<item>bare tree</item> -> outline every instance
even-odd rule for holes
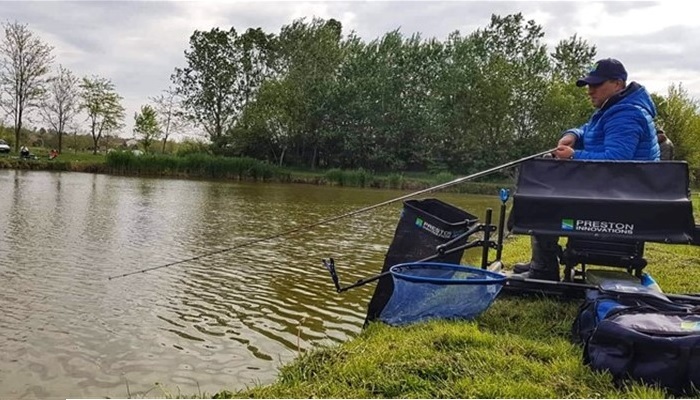
[[[87,114],[94,146],[93,149],[93,154],[97,153],[99,142],[103,134],[106,134],[123,126],[124,112],[124,108],[120,103],[122,97],[117,94],[111,81],[105,78],[94,76],[92,78],[84,77],[80,85],[81,91],[81,105],[85,110]]]
[[[183,111],[181,105],[181,100],[174,89],[168,88],[159,96],[150,99],[154,104],[155,109],[157,113],[158,122],[162,130],[163,137],[162,148],[162,153],[165,153],[166,143],[171,134],[176,134],[183,130],[187,124],[183,116]]]
[[[78,78],[73,75],[71,71],[59,65],[58,75],[50,79],[45,96],[39,111],[44,121],[57,132],[58,138],[58,148],[59,154],[62,150],[62,139],[66,129],[79,109],[79,105]]]
[[[37,106],[43,95],[45,85],[47,80],[46,76],[54,59],[51,53],[53,48],[39,39],[26,25],[15,22],[3,24],[5,37],[0,44],[0,91],[4,94],[0,96],[0,106],[10,115],[14,118],[15,140],[15,151],[19,149],[20,135],[23,119],[33,107]]]

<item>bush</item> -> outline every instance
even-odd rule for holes
[[[393,189],[402,189],[405,181],[403,174],[397,173],[391,173],[387,178],[387,184],[388,188]]]
[[[438,185],[441,184],[449,182],[455,179],[455,177],[452,173],[448,172],[441,172],[436,175],[435,174],[434,180]]]
[[[361,168],[356,170],[344,170],[333,168],[325,172],[325,177],[328,181],[336,184],[340,186],[369,187],[369,186],[376,187],[380,186],[378,180],[370,173]]]
[[[211,153],[210,152],[209,145],[198,141],[190,140],[186,140],[178,145],[176,155],[179,156],[186,156],[192,154],[198,154],[198,153],[207,155]]]

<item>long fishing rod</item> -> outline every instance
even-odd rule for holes
[[[374,209],[416,196],[445,188],[473,179],[485,176],[490,174],[516,165],[531,159],[552,153],[557,148],[554,148],[525,157],[470,175],[463,177],[438,185],[411,193],[376,204],[359,209],[299,227],[280,232],[275,234],[241,243],[231,247],[214,251],[190,258],[169,263],[162,265],[125,273],[108,277],[109,280],[152,271],[208,257],[233,250],[274,239],[341,219],[367,212]]]

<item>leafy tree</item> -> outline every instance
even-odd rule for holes
[[[472,105],[472,111],[476,119],[472,125],[479,130],[479,147],[472,150],[478,155],[475,165],[476,169],[482,169],[503,159],[514,158],[516,151],[531,152],[529,143],[542,132],[537,131],[537,123],[543,116],[538,112],[546,96],[546,85],[551,69],[545,45],[541,42],[545,32],[532,20],[526,21],[521,13],[502,17],[493,15],[489,26],[470,35],[475,47],[478,59],[478,69],[481,79],[476,80],[474,89],[482,99]]]
[[[140,113],[135,113],[134,118],[135,122],[134,129],[134,133],[141,136],[141,142],[146,152],[148,153],[153,142],[159,139],[161,133],[157,118],[156,110],[151,105],[142,105]]]
[[[590,44],[576,35],[561,41],[556,45],[555,50],[551,55],[554,64],[553,67],[554,77],[559,80],[565,82],[573,82],[585,74],[590,68],[593,62],[597,52],[596,46]]]
[[[658,113],[658,121],[674,144],[675,159],[686,160],[691,164],[691,167],[696,169],[700,168],[700,147],[697,146],[700,141],[700,105],[697,100],[690,97],[686,89],[681,85],[673,85],[669,87],[665,98],[656,98],[656,102]]]
[[[423,40],[418,33],[405,38],[397,29],[367,43],[352,32],[344,39],[340,22],[333,20],[297,20],[281,29],[278,36],[264,34],[261,30],[250,30],[241,36],[212,39],[191,47],[193,56],[199,52],[211,58],[219,52],[225,55],[226,68],[213,69],[228,77],[225,81],[215,73],[208,82],[217,82],[217,89],[226,89],[229,97],[220,97],[239,106],[230,109],[228,123],[221,126],[219,143],[229,154],[246,155],[282,164],[381,170],[423,170],[468,173],[553,147],[562,130],[584,123],[593,109],[584,91],[573,82],[586,71],[596,55],[596,48],[575,35],[559,42],[551,53],[545,44],[542,27],[518,14],[501,17],[494,15],[487,26],[465,36],[455,31],[444,43],[435,39]],[[195,87],[197,96],[207,93],[203,86]],[[216,103],[212,103],[203,111],[216,109]]]
[[[318,166],[319,152],[324,141],[323,136],[327,131],[331,93],[334,89],[337,70],[341,62],[343,54],[340,47],[342,32],[342,26],[339,21],[332,19],[325,21],[316,17],[308,24],[303,19],[297,20],[291,24],[282,27],[279,37],[279,55],[285,82],[283,86],[287,91],[288,102],[285,107],[297,138],[297,156],[306,161],[311,168]]]
[[[108,79],[97,76],[90,77],[84,77],[80,85],[81,91],[81,106],[86,110],[91,136],[93,140],[93,154],[96,154],[99,146],[99,141],[103,135],[115,130],[123,126],[124,112],[124,108],[121,104],[122,97],[116,93],[113,83]]]
[[[292,143],[292,132],[295,131],[293,117],[286,111],[286,105],[290,103],[288,97],[287,81],[267,80],[261,87],[255,100],[247,105],[242,118],[242,125],[246,127],[237,132],[240,143],[240,149],[242,153],[256,158],[270,160],[280,166],[284,165],[287,152]]]
[[[15,142],[15,150],[19,150],[20,134],[24,118],[31,109],[37,106],[43,95],[48,73],[53,60],[52,47],[44,43],[25,25],[15,22],[3,24],[4,32],[4,37],[0,45],[0,105],[14,120]]]
[[[182,102],[186,117],[204,129],[215,146],[221,148],[226,144],[224,133],[233,128],[241,110],[244,96],[237,84],[241,73],[240,62],[242,51],[236,44],[238,35],[233,27],[228,31],[223,31],[218,28],[214,28],[208,32],[195,31],[190,38],[190,49],[184,52],[188,67],[177,68],[171,78],[176,87],[176,93],[182,97]]]
[[[241,76],[238,83],[238,88],[243,94],[242,102],[244,106],[248,104],[253,100],[255,95],[265,81],[276,76],[279,72],[280,66],[278,62],[278,41],[274,34],[267,34],[260,28],[253,29],[249,28],[236,42],[236,46],[240,47],[241,51]]]
[[[573,83],[587,72],[596,55],[596,48],[575,35],[567,39],[562,40],[556,45],[554,53],[550,53],[551,61],[553,65],[552,76],[546,87],[547,92],[540,107],[541,116],[536,123],[537,136],[531,138],[530,142],[533,146],[528,148],[528,153],[533,153],[539,150],[554,146],[562,131],[572,127],[578,126],[586,121],[593,111],[593,107],[584,89],[578,87]]]
[[[79,110],[79,94],[78,89],[79,79],[73,75],[71,71],[59,65],[58,74],[50,79],[45,96],[39,109],[41,115],[44,121],[57,133],[58,139],[58,148],[59,154],[62,150],[62,141],[66,128],[72,121],[75,115]]]
[[[435,115],[434,120],[434,129],[428,136],[426,143],[428,158],[426,162],[427,168],[432,171],[443,171],[449,169],[464,171],[471,169],[476,157],[473,149],[479,146],[480,136],[471,134],[474,128],[471,124],[473,117],[474,109],[473,105],[481,101],[481,96],[475,89],[481,77],[476,43],[468,37],[464,37],[457,31],[450,34],[444,45],[443,68],[442,73],[436,75],[433,99],[431,106]]]

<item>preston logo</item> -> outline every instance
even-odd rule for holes
[[[436,236],[443,238],[449,239],[462,233],[459,232],[452,232],[442,229],[427,222],[418,217],[415,221],[415,225],[427,231]]]
[[[561,224],[561,229],[564,230],[574,230],[574,220],[572,219],[562,219]]]
[[[561,229],[567,231],[579,231],[618,234],[627,235],[634,235],[634,224],[625,223],[610,221],[586,220],[579,220],[568,218],[563,218],[561,221]]]

